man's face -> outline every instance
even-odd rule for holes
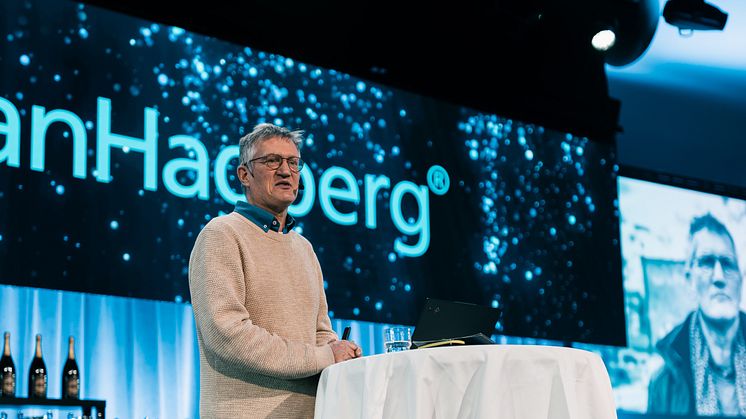
[[[696,290],[699,306],[704,316],[713,321],[732,320],[738,316],[740,302],[742,278],[740,273],[733,243],[729,237],[706,229],[696,232],[692,240],[693,244],[693,254],[688,274]]]
[[[248,188],[251,203],[280,214],[291,205],[297,196],[299,181],[299,173],[294,172],[290,169],[287,160],[283,159],[279,168],[272,170],[260,159],[248,164],[249,171],[241,165],[238,169],[239,178],[243,185]],[[255,145],[253,159],[275,154],[284,158],[293,157],[300,157],[298,149],[291,140],[279,137],[272,137]]]

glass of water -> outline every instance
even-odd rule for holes
[[[389,327],[384,329],[384,345],[386,353],[396,352],[408,350],[410,346],[411,334],[411,329],[407,327],[397,326]]]

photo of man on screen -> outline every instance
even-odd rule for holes
[[[689,230],[689,250],[685,268],[685,278],[696,294],[697,308],[688,315],[685,320],[659,341],[656,347],[664,361],[663,366],[652,376],[648,389],[648,413],[746,416],[746,314],[739,310],[741,298],[742,280],[734,239],[725,225],[712,215],[708,213],[692,219]]]

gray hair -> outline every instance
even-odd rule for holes
[[[710,213],[709,212],[701,216],[697,216],[693,218],[690,225],[689,234],[690,247],[689,252],[689,257],[686,263],[686,268],[691,268],[693,263],[694,254],[696,250],[693,242],[695,234],[704,229],[728,239],[735,253],[735,241],[725,225]]]
[[[303,139],[304,132],[300,130],[291,131],[286,128],[269,123],[262,123],[255,126],[252,132],[242,137],[239,142],[239,164],[248,164],[250,160],[254,157],[254,152],[256,145],[273,137],[278,137],[289,140],[300,150]]]

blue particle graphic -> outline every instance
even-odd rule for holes
[[[360,309],[358,307],[354,307],[356,308],[353,308],[353,315],[358,316],[359,316],[360,312]]]
[[[571,225],[575,225],[577,221],[576,217],[573,215],[569,215],[568,218],[568,223]]]
[[[57,185],[55,189],[55,190],[58,195],[62,195],[65,193],[65,189],[63,185]]]
[[[526,271],[524,275],[526,280],[529,281],[531,281],[533,278],[534,277],[533,272],[529,271]]]
[[[119,226],[119,223],[115,220],[114,220],[110,222],[110,228],[113,230],[117,230]]]
[[[78,32],[79,36],[83,39],[87,39],[89,35],[88,31],[84,28],[81,28]]]
[[[395,253],[391,252],[388,255],[388,259],[391,263],[395,262],[397,258]]]
[[[160,74],[158,77],[158,82],[161,86],[165,86],[167,85],[169,80],[167,75],[163,74]]]
[[[379,311],[381,310],[383,306],[383,302],[381,301],[377,301],[375,304],[375,308],[378,312]]]
[[[21,55],[19,60],[22,65],[24,66],[28,66],[30,63],[30,58],[28,55],[24,54],[22,55]]]
[[[130,261],[131,258],[129,253],[124,253],[122,256],[123,260],[126,261]]]
[[[179,220],[178,218],[177,224],[180,228],[184,226],[184,220],[180,218]]]
[[[406,292],[410,292],[411,290],[411,285],[409,284],[405,284],[404,289]]]

